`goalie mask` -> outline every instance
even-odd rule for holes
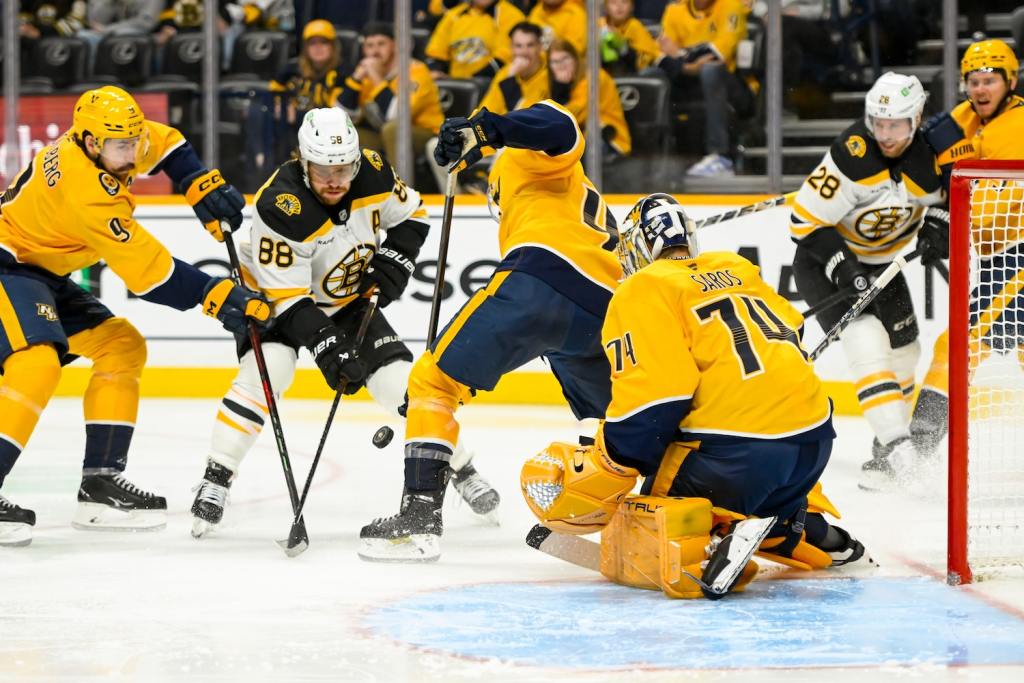
[[[357,132],[348,114],[340,108],[321,108],[312,110],[306,113],[298,133],[298,145],[301,162],[308,186],[311,163],[321,174],[329,174],[333,180],[350,181],[358,172],[362,155]]]
[[[927,95],[917,77],[898,74],[894,72],[887,72],[876,81],[865,98],[865,122],[868,132],[879,144],[887,156],[896,156],[908,146],[920,124]]]
[[[635,204],[627,216],[621,228],[617,254],[626,276],[631,275],[657,259],[665,249],[676,247],[686,247],[691,258],[699,254],[694,221],[688,217],[683,208],[672,196],[661,193],[657,193],[645,197]]]

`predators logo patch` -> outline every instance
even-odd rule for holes
[[[372,166],[379,172],[383,166],[383,161],[377,152],[369,149],[364,149],[363,154]]]
[[[289,216],[294,216],[301,213],[301,205],[300,201],[295,195],[288,193],[284,193],[276,196],[275,201],[275,206],[284,213]]]
[[[54,308],[51,304],[41,303],[37,303],[37,315],[44,318],[49,321],[54,322],[58,320],[57,314]]]
[[[865,156],[867,148],[865,140],[861,136],[853,135],[846,140],[845,145],[851,156],[861,158]]]
[[[116,196],[120,188],[120,183],[114,177],[109,174],[104,172],[99,174],[99,181],[106,192],[111,196]]]

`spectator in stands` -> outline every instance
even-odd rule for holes
[[[86,24],[86,2],[82,0],[21,0],[19,17],[19,34],[22,40],[34,40],[44,37],[53,36],[74,37]]]
[[[585,131],[589,110],[589,84],[585,67],[574,47],[568,40],[554,39],[548,53],[548,69],[550,76],[551,99],[563,105],[577,120],[581,128]],[[631,137],[614,80],[601,68],[598,81],[599,89],[598,105],[602,143],[602,156],[605,162],[610,162],[620,157],[629,155],[632,147]]]
[[[96,44],[104,37],[114,35],[149,35],[157,25],[163,6],[163,0],[89,0],[87,4],[87,26],[96,37]]]
[[[383,151],[391,164],[396,163],[399,141],[397,135],[398,56],[392,25],[372,22],[363,29],[363,57],[350,77],[345,79],[339,101],[356,125],[362,146]],[[426,65],[418,60],[411,60],[409,76],[411,91],[410,102],[413,149],[417,155],[423,153],[426,143],[436,135],[444,118],[440,104],[438,88]]]
[[[1011,31],[1015,45],[1015,52],[1018,57],[1024,58],[1024,5],[1014,10],[1011,17]]]
[[[263,152],[255,155],[256,165],[261,169],[273,167],[286,160],[297,143],[297,133],[305,113],[311,109],[336,106],[342,90],[343,76],[339,75],[341,60],[334,26],[325,20],[313,20],[304,27],[302,48],[299,59],[289,62],[284,71],[268,84],[270,92],[276,94],[273,110],[273,127],[259,126],[259,134],[249,133],[255,143],[260,144]],[[255,124],[261,118],[253,113],[252,119]],[[267,158],[265,152],[271,150],[273,158]]]
[[[247,30],[256,30],[291,31],[295,25],[295,12],[293,0],[247,0],[240,2],[229,2],[226,6],[227,11],[236,26],[240,26]]]
[[[658,65],[673,82],[673,98],[677,103],[691,100],[699,93],[703,98],[705,109],[705,156],[687,171],[688,176],[733,176],[729,130],[731,105],[738,108],[749,107],[753,98],[745,82],[735,74],[737,45],[746,35],[746,9],[741,0],[682,0],[666,7],[662,22],[662,33],[658,41],[665,55]]]
[[[481,106],[496,114],[504,114],[517,109],[528,107],[550,96],[549,76],[542,42],[543,36],[542,29],[535,24],[525,21],[516,25],[510,33],[512,60],[498,72],[480,103]]]
[[[445,13],[432,34],[426,48],[427,62],[434,78],[449,77],[459,79],[478,77],[492,77],[512,57],[509,42],[509,30],[525,19],[522,12],[507,0],[470,0],[456,6]]]
[[[830,22],[841,18],[831,16],[833,7],[831,3],[825,5],[819,0],[782,0],[782,34],[784,102],[789,109],[808,109],[810,101],[814,100],[812,93],[821,86],[829,86],[827,77],[829,68],[841,62],[839,52],[832,38]],[[849,0],[841,0],[837,5],[840,13],[848,11]]]
[[[167,0],[165,10],[160,14],[157,28],[153,35],[155,43],[159,46],[165,45],[171,38],[179,33],[192,33],[202,31],[206,0]],[[227,4],[221,0],[218,4],[218,14],[217,25],[218,31],[222,37],[229,27],[230,17],[227,11]]]
[[[587,18],[586,11],[581,4],[573,0],[539,0],[527,17],[528,21],[541,27],[543,31],[543,44],[546,49],[556,37],[570,42],[579,54],[584,54],[586,47],[586,36]]]
[[[635,74],[653,65],[660,56],[660,49],[648,30],[634,15],[634,0],[605,0],[605,17],[601,19],[601,54],[603,67],[613,75]]]

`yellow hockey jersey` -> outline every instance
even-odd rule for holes
[[[587,18],[586,11],[579,3],[567,2],[558,7],[551,10],[542,3],[537,3],[528,15],[528,20],[542,28],[543,32],[543,43],[546,49],[553,39],[557,38],[568,41],[581,56],[585,53],[587,40],[586,36]]]
[[[662,35],[670,39],[680,48],[690,48],[703,43],[711,43],[727,64],[730,71],[734,70],[736,65],[736,52],[739,42],[745,38],[747,33],[746,19],[748,11],[741,0],[718,0],[705,11],[699,11],[693,5],[692,0],[680,0],[665,7],[662,19]]]
[[[612,399],[603,428],[608,454],[651,465],[651,475],[670,441],[720,438],[814,440],[831,435],[831,403],[800,342],[803,316],[761,279],[758,268],[736,253],[710,252],[691,259],[660,259],[625,280],[612,297],[601,335],[612,371]]]
[[[602,69],[599,72],[599,111],[600,125],[602,129],[610,126],[614,133],[609,142],[621,155],[630,155],[632,147],[631,137],[615,82],[607,72]],[[581,128],[585,128],[588,111],[589,80],[584,76],[572,88],[569,99],[565,106],[576,119]]]
[[[635,17],[630,17],[621,26],[613,26],[603,16],[599,22],[600,30],[608,30],[624,38],[636,55],[636,63],[633,68],[638,71],[644,69],[655,63],[660,55],[660,48],[647,28]]]
[[[482,10],[467,2],[446,11],[431,36],[425,50],[426,56],[435,62],[432,66],[446,70],[450,77],[457,79],[470,78],[481,73],[495,73],[500,66],[511,60],[511,44],[509,34],[513,26],[525,20],[525,16],[517,7],[506,0],[499,0],[489,8]]]
[[[144,294],[168,280],[174,268],[171,253],[132,218],[136,202],[129,189],[136,174],[148,174],[158,168],[165,158],[186,142],[181,134],[168,126],[146,119],[138,150],[135,171],[123,182],[103,170],[87,157],[68,131],[52,144],[37,153],[28,167],[13,180],[0,201],[0,248],[11,254],[19,262],[34,265],[60,277],[104,260],[135,294]]]
[[[527,78],[508,75],[508,66],[502,67],[493,80],[479,104],[479,108],[484,108],[496,114],[504,114],[519,109],[526,108],[550,97],[549,69],[543,64],[535,73]]]
[[[350,76],[345,80],[345,86],[340,95],[339,102],[356,124],[365,124],[378,131],[386,122],[397,118],[398,74],[389,74],[388,79],[373,85],[367,78],[360,81]],[[410,66],[410,111],[413,126],[430,130],[436,134],[445,117],[441,108],[438,88],[426,65],[418,60],[412,60]]]
[[[489,199],[500,213],[499,244],[502,262],[497,269],[518,270],[536,275],[595,315],[603,315],[608,299],[622,277],[622,270],[615,253],[618,237],[617,225],[603,198],[586,176],[580,162],[585,148],[583,136],[576,121],[568,111],[549,99],[531,108],[560,130],[564,128],[573,138],[565,140],[566,152],[553,155],[543,151],[506,147],[495,160],[489,175]]]

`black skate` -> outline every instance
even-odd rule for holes
[[[855,564],[866,566],[876,567],[878,565],[867,552],[865,546],[844,529],[831,524],[832,529],[836,530],[842,537],[842,542],[840,546],[829,549],[822,548],[832,559],[832,567],[838,567]]]
[[[14,547],[27,545],[31,543],[32,537],[32,528],[35,524],[36,518],[34,511],[20,507],[7,500],[4,496],[0,495],[0,546]]]
[[[918,468],[919,456],[910,438],[904,437],[885,445],[881,444],[877,439],[873,442],[872,459],[863,463],[861,477],[858,485],[861,490],[882,492],[897,490],[913,477]]]
[[[498,522],[496,510],[500,502],[500,497],[497,491],[482,477],[471,463],[467,463],[461,470],[452,473],[451,482],[464,501],[468,504],[474,513],[484,517],[491,523],[496,525]]]
[[[389,517],[376,519],[361,529],[358,556],[363,560],[381,562],[434,562],[440,557],[440,539],[443,531],[442,510],[444,492],[444,488],[434,491],[404,493],[399,514]]]
[[[72,522],[74,528],[88,530],[157,530],[166,527],[166,499],[138,488],[119,473],[84,475],[78,493],[79,508]]]
[[[720,599],[735,587],[752,556],[777,521],[776,516],[766,518],[749,518],[733,524],[730,533],[719,542],[710,553],[709,559],[702,572],[700,584],[705,597],[712,600]]]
[[[195,538],[201,538],[211,531],[222,520],[233,475],[231,470],[212,461],[208,461],[203,481],[196,487],[197,494],[191,509],[193,520],[191,535]]]

